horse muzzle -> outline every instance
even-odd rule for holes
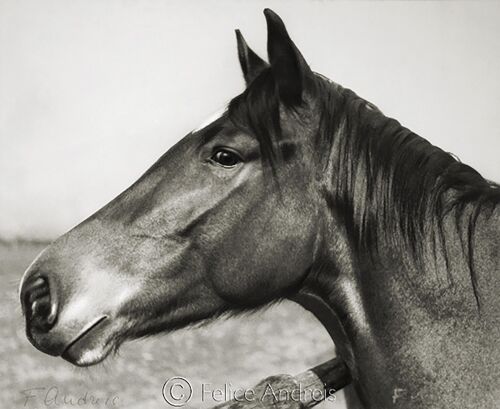
[[[77,366],[87,366],[95,364],[103,360],[113,348],[113,343],[116,332],[116,325],[120,320],[112,319],[119,307],[114,289],[101,288],[100,293],[77,292],[69,297],[65,293],[59,283],[59,278],[56,273],[48,274],[37,267],[30,267],[26,272],[21,282],[20,289],[20,299],[26,323],[26,334],[28,339],[36,348],[45,353],[54,356],[59,356]]]

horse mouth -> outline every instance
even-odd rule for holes
[[[90,322],[66,347],[61,355],[62,358],[75,365],[84,367],[96,364],[104,360],[110,352],[111,348],[104,335],[104,329],[109,321],[107,316],[103,315]]]

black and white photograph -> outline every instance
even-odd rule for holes
[[[0,0],[0,291],[0,409],[455,409],[500,409],[500,0],[387,0]]]

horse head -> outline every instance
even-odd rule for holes
[[[276,14],[268,10],[266,14],[269,31],[269,64],[260,59],[246,44],[241,34],[237,32],[239,58],[248,87],[214,120],[189,134],[167,152],[132,186],[86,220],[51,244],[32,264],[24,275],[21,286],[21,296],[29,339],[37,348],[51,355],[60,355],[76,365],[90,365],[102,360],[125,339],[177,328],[228,312],[249,310],[287,296],[299,288],[313,262],[319,236],[318,197],[316,190],[316,156],[311,143],[317,117],[313,112],[313,74],[289,37],[282,22]]]

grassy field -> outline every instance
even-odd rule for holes
[[[221,321],[203,327],[183,330],[149,339],[132,342],[124,345],[118,355],[95,367],[89,368],[75,368],[61,359],[43,355],[26,341],[20,307],[17,297],[18,282],[24,270],[43,246],[36,244],[0,244],[0,275],[2,282],[2,305],[0,319],[1,342],[0,347],[0,408],[71,408],[76,407],[103,408],[107,407],[148,409],[169,408],[161,393],[164,382],[172,376],[184,376],[193,386],[194,396],[185,408],[209,408],[217,402],[206,393],[202,396],[202,383],[206,392],[219,388],[231,391],[238,387],[250,387],[266,376],[282,373],[296,374],[333,356],[333,346],[326,332],[312,315],[293,303],[285,303],[246,317]],[[343,398],[339,392],[335,402],[321,403],[318,408],[344,408]],[[86,395],[87,399],[77,402]]]

